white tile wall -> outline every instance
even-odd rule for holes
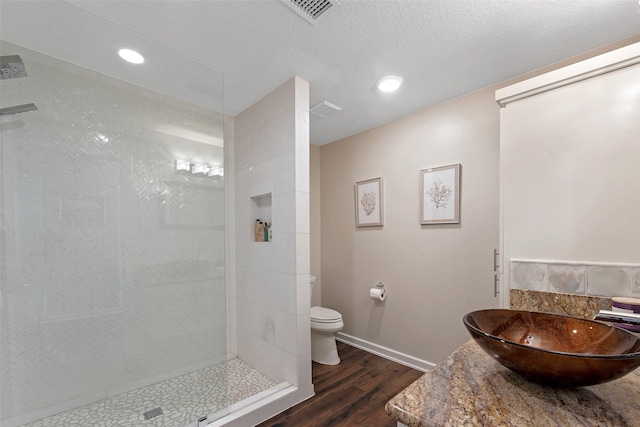
[[[297,158],[295,154],[299,151],[293,152],[289,151],[273,159],[274,170],[279,171],[279,173],[273,175],[273,195],[279,195],[294,192],[296,188],[296,181],[290,178],[295,175]]]
[[[524,288],[534,290],[548,290],[547,268],[547,264],[527,263],[513,263],[511,270],[513,287],[520,288]]]
[[[290,233],[284,234],[274,233],[274,239],[271,246],[272,246],[274,254],[274,261],[275,269],[278,271],[284,272],[292,274],[296,274],[297,260],[298,259],[296,245],[296,234]],[[274,223],[278,225],[277,218],[274,217]],[[273,231],[277,231],[277,225],[276,226]]]
[[[631,269],[615,266],[589,266],[587,269],[587,283],[588,293],[592,295],[613,296],[628,296],[631,292]]]
[[[286,381],[292,384],[296,384],[299,380],[297,377],[297,357],[289,353],[275,345],[259,339],[254,340],[256,354],[255,369],[267,376],[276,382]]]
[[[297,226],[296,219],[298,215],[296,211],[296,192],[288,192],[274,195],[273,200],[273,217],[278,220],[277,234],[281,234],[285,233],[292,234],[297,231]]]
[[[305,315],[310,316],[311,298],[311,291],[310,287],[305,286],[310,280],[310,275],[301,274],[296,276],[297,306],[297,311],[298,315]]]
[[[290,354],[297,355],[298,353],[297,344],[298,340],[297,319],[295,314],[291,314],[276,310],[275,314],[276,320],[276,338],[275,345]]]
[[[278,88],[235,118],[235,132],[237,144],[235,152],[236,180],[236,248],[238,288],[238,356],[277,382],[287,381],[306,390],[312,389],[310,368],[309,281],[310,250],[309,231],[309,154],[308,83],[295,77]],[[248,204],[249,197],[272,193],[272,214],[273,242],[254,243],[246,225],[251,222]]]
[[[237,335],[237,354],[239,358],[249,365],[254,367],[256,366],[255,355],[255,336],[249,333],[247,327],[241,327],[238,324]],[[238,316],[241,316],[242,311],[238,310]]]
[[[548,265],[549,285],[549,290],[553,292],[565,293],[584,294],[586,287],[586,266],[573,265],[550,264],[552,265]]]
[[[227,354],[224,330],[225,313],[224,214],[224,180],[175,172],[175,159],[193,154],[211,164],[223,164],[222,148],[162,132],[158,126],[169,124],[205,134],[218,134],[223,118],[148,95],[141,89],[134,92],[106,77],[100,79],[69,64],[74,74],[59,69],[55,62],[33,52],[23,54],[29,77],[2,81],[0,100],[5,107],[26,96],[37,105],[39,110],[3,119],[2,142],[2,203],[8,215],[2,218],[2,245],[7,248],[0,263],[7,267],[2,285],[2,353],[0,359],[2,410],[0,422],[27,414],[46,414],[47,408],[69,409],[86,402],[86,395],[100,398],[186,371]]]
[[[512,260],[510,262],[510,282],[512,288],[574,294],[611,297],[616,296],[640,296],[640,265],[632,264],[612,264],[597,262],[552,261],[530,260]]]

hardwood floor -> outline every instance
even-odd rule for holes
[[[396,422],[391,419],[384,410],[385,403],[422,375],[420,371],[401,365],[348,345],[338,342],[338,351],[342,362],[338,365],[330,366],[313,363],[312,372],[315,396],[262,423],[259,427],[332,427],[336,426],[349,427],[396,427]]]

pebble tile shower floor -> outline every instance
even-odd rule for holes
[[[226,362],[119,395],[73,410],[61,413],[24,425],[23,427],[173,427],[185,426],[199,418],[221,410],[230,405],[273,387],[276,383],[237,358]],[[160,407],[163,413],[146,421],[143,413]]]

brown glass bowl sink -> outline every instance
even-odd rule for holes
[[[631,372],[640,366],[640,338],[632,333],[600,322],[560,315],[546,313],[500,309],[490,309],[471,312],[464,316],[463,321],[469,332],[477,344],[492,357],[506,367],[532,381],[540,383],[564,387],[587,386],[615,380]]]

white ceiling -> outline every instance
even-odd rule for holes
[[[341,107],[341,111],[325,118],[311,115],[311,143],[322,145],[379,125],[439,103],[618,40],[640,34],[640,7],[637,0],[369,0],[341,0],[312,26],[279,0],[133,1],[114,1],[21,2],[43,10],[55,3],[66,8],[63,25],[55,21],[53,12],[41,13],[41,25],[35,25],[34,10],[17,20],[8,0],[2,0],[2,38],[48,53],[61,44],[51,37],[52,26],[57,34],[66,33],[64,54],[57,55],[80,65],[96,49],[86,45],[90,39],[102,40],[114,36],[101,33],[99,25],[88,25],[90,16],[77,10],[84,18],[68,11],[71,5],[160,43],[224,73],[224,113],[234,116],[295,75],[310,81],[310,105],[326,100]],[[388,73],[404,77],[404,84],[396,94],[381,94],[375,88],[376,80]]]

